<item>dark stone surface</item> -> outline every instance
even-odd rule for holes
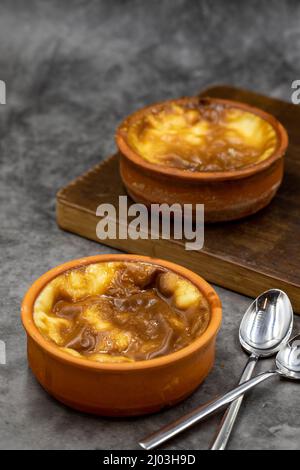
[[[238,324],[250,299],[218,288],[224,307],[224,323],[219,337],[216,366],[204,385],[190,398],[173,409],[148,417],[130,420],[102,419],[78,413],[58,404],[41,389],[27,368],[25,338],[19,318],[20,300],[32,281],[51,267],[70,259],[110,251],[105,247],[59,230],[55,222],[55,194],[57,190],[114,150],[114,129],[123,116],[142,105],[166,98],[195,94],[199,89],[215,83],[228,83],[290,100],[291,82],[299,77],[300,42],[300,4],[296,1],[269,0],[233,1],[191,1],[184,0],[132,1],[0,0],[0,78],[7,83],[7,106],[0,106],[0,192],[1,208],[0,248],[2,256],[0,294],[1,301],[0,336],[7,344],[8,363],[0,368],[0,448],[71,449],[119,449],[135,448],[138,438],[234,385],[246,360],[246,355],[241,352],[237,338]],[[298,384],[274,380],[249,393],[229,448],[244,449],[297,449],[300,443]],[[170,443],[169,449],[206,449],[220,417],[215,417]],[[265,361],[258,368],[265,369],[271,361]]]

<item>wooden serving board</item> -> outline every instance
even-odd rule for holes
[[[294,310],[300,312],[300,107],[289,103],[259,95],[255,93],[226,86],[217,86],[204,91],[200,95],[238,100],[261,108],[277,117],[287,129],[290,140],[286,161],[284,182],[275,198],[269,206],[255,215],[239,221],[205,226],[205,243],[202,251],[185,251],[184,241],[172,240],[97,240],[96,227],[99,220],[95,213],[98,206],[102,203],[109,202],[118,208],[118,196],[126,194],[119,174],[117,154],[96,166],[57,193],[57,222],[61,228],[119,249],[128,252],[159,257],[173,261],[185,266],[200,274],[210,282],[253,297],[265,290],[274,287],[285,290],[293,301]]]

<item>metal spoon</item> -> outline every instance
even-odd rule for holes
[[[239,340],[244,349],[251,354],[243,372],[239,384],[243,383],[251,378],[256,364],[260,357],[269,357],[276,353],[282,345],[286,343],[290,337],[293,325],[293,310],[289,298],[283,291],[276,289],[271,289],[258,296],[247,310],[241,322],[239,333]],[[226,447],[243,400],[243,395],[230,405],[224,414],[215,438],[211,446],[211,450],[224,450]]]
[[[186,415],[147,437],[140,442],[141,447],[148,450],[153,449],[214,412],[220,408],[238,398],[246,391],[253,386],[277,373],[277,371],[270,371],[240,385],[222,397],[212,401],[206,406],[201,406]],[[261,351],[265,351],[269,348],[279,347],[279,338],[282,340],[289,337],[292,326],[292,309],[289,300],[285,294],[280,291],[280,295],[277,296],[281,305],[282,311],[281,316],[285,314],[287,318],[287,322],[283,321],[283,327],[279,328],[276,321],[274,324],[274,315],[275,309],[270,308],[266,310],[270,319],[270,334],[265,334],[266,344],[263,348],[262,337],[262,331],[264,331],[264,322],[258,319],[264,316],[258,313],[256,321],[252,324],[256,326],[249,327],[250,323],[242,321],[240,338],[244,347],[253,354],[260,355]],[[256,310],[249,309],[246,313],[245,320],[253,315]],[[300,342],[299,340],[299,377],[300,379]],[[282,347],[288,349],[290,344]],[[271,301],[276,298],[271,296]],[[277,357],[280,357],[281,349]],[[300,335],[296,338],[300,339]]]

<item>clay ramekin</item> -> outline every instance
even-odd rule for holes
[[[27,345],[29,365],[37,379],[46,391],[65,404],[79,410],[100,415],[121,416],[130,416],[153,412],[174,404],[191,394],[207,376],[214,363],[216,336],[221,324],[221,304],[218,296],[211,286],[203,279],[187,269],[167,261],[146,257],[127,254],[125,255],[99,255],[71,261],[50,270],[35,281],[26,294],[22,304],[22,321],[27,334]],[[188,279],[198,287],[208,301],[211,309],[211,319],[205,332],[188,346],[171,354],[150,360],[131,363],[97,363],[74,357],[64,352],[43,337],[33,322],[33,307],[38,294],[52,279],[68,269],[93,263],[110,261],[142,261],[162,266]]]
[[[120,155],[120,169],[121,177],[128,193],[134,201],[148,205],[166,203],[170,205],[174,203],[187,204],[205,204],[205,222],[227,221],[241,218],[253,214],[267,205],[275,195],[283,179],[284,157],[288,144],[288,136],[285,129],[276,118],[260,109],[238,102],[224,99],[189,97],[155,104],[144,108],[127,117],[118,128],[116,134],[116,140]],[[272,155],[263,161],[243,169],[229,171],[211,172],[194,172],[153,164],[145,160],[131,148],[127,141],[127,128],[136,120],[153,110],[162,108],[166,103],[182,104],[199,102],[200,101],[229,105],[257,115],[272,124],[277,136],[277,145]]]

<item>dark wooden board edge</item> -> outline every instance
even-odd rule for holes
[[[153,241],[149,240],[98,240],[95,228],[99,220],[96,215],[77,206],[69,203],[62,197],[57,197],[57,222],[60,228],[117,249],[131,253],[141,254],[159,258],[163,258],[180,264],[194,271],[202,276],[208,281],[231,290],[251,297],[255,297],[265,290],[272,288],[278,288],[284,290],[292,299],[295,310],[300,312],[300,292],[297,286],[291,285],[284,281],[255,271],[235,263],[230,262],[203,251],[186,252],[183,245],[170,240],[157,240]],[[77,216],[80,212],[80,218]]]

